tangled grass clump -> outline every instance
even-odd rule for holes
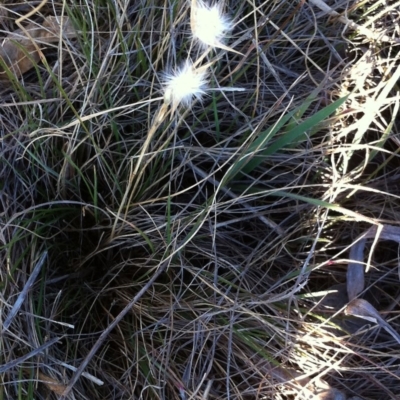
[[[348,269],[351,248],[370,227],[395,226],[398,220],[398,80],[399,76],[398,33],[391,22],[400,19],[396,5],[368,3],[324,6],[319,2],[274,2],[179,0],[97,1],[57,3],[49,0],[37,6],[4,2],[3,33],[16,29],[17,16],[26,15],[26,22],[39,24],[49,16],[68,18],[77,35],[60,35],[59,40],[40,44],[42,54],[29,71],[2,81],[0,196],[1,316],[0,398],[55,399],[317,399],[330,398],[395,399],[399,397],[399,343],[378,325],[343,313],[350,300]],[[395,241],[379,240],[366,243],[364,287],[356,295],[373,305],[394,331],[399,331],[398,255]]]

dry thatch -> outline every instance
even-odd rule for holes
[[[397,2],[335,3],[284,1],[257,2],[229,0],[221,10],[233,20],[232,30],[221,46],[205,51],[192,43],[190,16],[193,3],[185,0],[65,3],[45,1],[39,4],[5,2],[2,6],[3,47],[19,27],[39,26],[55,16],[69,19],[71,31],[59,30],[55,41],[40,43],[40,54],[27,38],[12,44],[29,59],[30,66],[17,73],[5,59],[0,63],[7,76],[1,84],[1,160],[0,168],[1,318],[1,399],[230,399],[395,399],[400,397],[399,342],[377,323],[344,313],[349,300],[347,268],[351,249],[358,237],[372,226],[396,226],[398,220],[398,155],[399,9]],[[393,331],[400,332],[398,246],[394,240],[367,241],[357,264],[370,266],[361,272],[364,282],[355,295],[369,302]],[[186,107],[166,102],[163,86],[166,71],[172,71],[189,57],[210,70],[207,93]]]

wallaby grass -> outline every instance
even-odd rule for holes
[[[2,82],[1,197],[1,372],[0,399],[60,398],[67,388],[70,399],[307,399],[324,390],[371,399],[399,397],[399,344],[389,336],[379,335],[374,324],[355,335],[332,333],[330,316],[316,305],[319,294],[346,280],[348,250],[355,238],[373,223],[398,223],[398,102],[398,44],[365,40],[309,3],[290,1],[227,1],[225,10],[236,22],[227,44],[244,55],[213,50],[208,57],[221,57],[211,66],[211,88],[244,88],[244,92],[214,90],[188,108],[180,108],[156,131],[136,176],[132,174],[153,119],[162,103],[162,73],[178,66],[190,52],[195,59],[197,48],[192,48],[189,22],[190,2],[146,0],[114,3],[107,0],[77,4],[48,2],[29,19],[39,23],[47,15],[69,16],[77,32],[76,38],[64,38],[45,49],[46,60],[20,78]],[[399,331],[398,248],[385,240],[374,250],[373,267],[367,275],[367,287],[375,289],[382,315]],[[362,26],[398,39],[398,4],[365,2],[328,4]],[[31,11],[33,6],[6,2],[2,34],[14,29],[14,19]],[[129,304],[129,311],[92,354],[93,345]],[[70,390],[68,383],[81,363],[88,362],[84,372]],[[28,279],[36,269],[37,279],[27,288]],[[11,319],[10,315],[17,301],[23,302]],[[40,348],[56,337],[60,341]]]

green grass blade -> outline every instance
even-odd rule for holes
[[[321,122],[327,118],[341,106],[346,101],[347,97],[345,97],[337,100],[328,106],[318,112],[283,135],[267,148],[258,156],[254,157],[243,167],[242,171],[247,174],[252,172],[256,168],[263,162],[266,156],[274,154],[284,148],[307,138],[307,131],[317,126]]]

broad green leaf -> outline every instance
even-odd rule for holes
[[[305,140],[307,136],[307,132],[318,125],[322,121],[328,117],[342,105],[346,101],[347,97],[341,98],[318,112],[303,122],[293,127],[293,119],[298,119],[304,114],[314,99],[311,95],[303,104],[291,112],[281,118],[277,123],[260,134],[258,138],[245,150],[245,154],[240,155],[238,160],[230,169],[222,180],[222,185],[226,185],[230,181],[240,172],[246,173],[250,173],[262,163],[268,155],[273,154],[282,149],[294,143],[298,143],[299,140]],[[291,129],[269,146],[267,145],[277,133],[283,130],[286,123]]]
[[[346,101],[347,97],[336,100],[336,101],[331,104],[304,121],[282,136],[264,150],[258,156],[254,157],[243,167],[242,171],[248,174],[261,164],[268,155],[274,154],[280,150],[291,145],[301,139],[305,140],[307,137],[307,132],[311,129],[330,116],[335,111]]]

